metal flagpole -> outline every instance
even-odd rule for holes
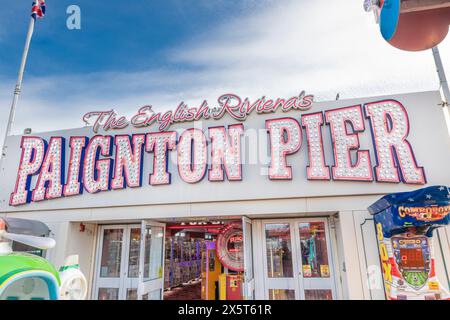
[[[3,142],[1,160],[6,154],[6,141],[7,137],[11,134],[13,124],[15,116],[15,112],[21,89],[23,77],[27,59],[29,49],[32,36],[34,31],[35,19],[31,16],[30,20],[27,36],[23,53],[17,81],[15,86],[13,99],[10,110],[9,117],[5,134]]]
[[[450,96],[450,92],[443,65],[440,55],[439,50],[437,46],[432,48],[432,50],[434,59],[437,70],[438,75],[440,82],[440,88],[443,101],[442,104],[445,119],[447,124],[447,128],[450,136],[450,114],[449,110]]]

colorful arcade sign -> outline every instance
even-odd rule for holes
[[[243,248],[243,234],[242,227],[241,223],[230,223],[223,228],[218,236],[217,241],[217,255],[221,263],[227,268],[234,271],[240,272],[244,271]]]
[[[370,213],[374,215],[386,295],[389,300],[439,300],[443,299],[450,300],[450,294],[440,285],[436,271],[433,250],[433,230],[439,227],[448,225],[450,221],[450,191],[448,187],[442,186],[434,186],[415,191],[391,194],[380,199],[369,207]]]

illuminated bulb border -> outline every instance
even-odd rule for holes
[[[208,128],[208,132],[211,142],[211,167],[208,172],[208,181],[224,181],[224,168],[228,180],[233,181],[238,181],[242,180],[242,168],[241,145],[241,138],[244,131],[244,126],[241,124],[237,124],[228,126],[228,135],[224,126],[221,126]]]

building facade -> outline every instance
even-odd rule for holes
[[[201,107],[186,113],[179,110],[145,124],[146,110],[140,110],[130,123],[125,124],[119,117],[107,118],[84,128],[8,137],[5,157],[1,163],[0,198],[0,216],[41,220],[51,228],[57,247],[46,252],[46,258],[60,266],[68,255],[79,254],[81,269],[88,279],[90,299],[163,298],[177,273],[166,267],[172,260],[168,247],[175,237],[195,234],[198,238],[214,240],[217,230],[231,222],[241,224],[243,237],[238,250],[243,263],[241,291],[246,299],[386,299],[374,221],[367,208],[384,195],[434,185],[448,186],[450,181],[450,142],[438,91],[313,103],[308,105],[304,95],[290,99],[267,99],[253,104],[229,95],[221,99],[213,117],[208,117]],[[448,290],[450,281],[450,227],[437,229],[434,234],[436,270],[441,285]],[[222,263],[223,274],[234,269]],[[200,277],[200,272],[190,271],[193,276],[187,279]],[[176,271],[183,275],[187,268]],[[99,117],[94,112],[87,117]]]

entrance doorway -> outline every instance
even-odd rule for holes
[[[136,299],[137,295],[138,274],[139,262],[138,258],[140,242],[140,225],[117,225],[113,226],[103,226],[99,229],[100,234],[97,253],[96,283],[95,284],[94,299],[103,300]]]
[[[243,224],[243,219],[234,219],[230,220],[209,218],[196,221],[186,221],[168,222],[166,226],[165,277],[165,285],[164,300],[242,300],[244,296],[244,265],[247,260],[244,255],[247,251],[245,246],[247,242],[244,235],[246,225]]]
[[[220,300],[254,299],[252,235],[252,223],[247,217],[239,217],[231,220],[213,218],[162,223],[151,221],[143,221],[139,224],[121,225],[106,225],[99,227],[93,298],[101,300],[144,300],[151,299]]]
[[[130,300],[161,299],[163,287],[163,256],[165,231],[164,224],[144,221],[140,224],[100,226],[95,273],[95,279],[93,297],[99,300]]]
[[[264,254],[263,263],[264,285],[265,290],[264,299],[273,300],[330,300],[336,298],[336,294],[331,252],[330,239],[327,218],[312,218],[310,219],[292,219],[262,220],[262,231],[263,243],[262,247]]]

